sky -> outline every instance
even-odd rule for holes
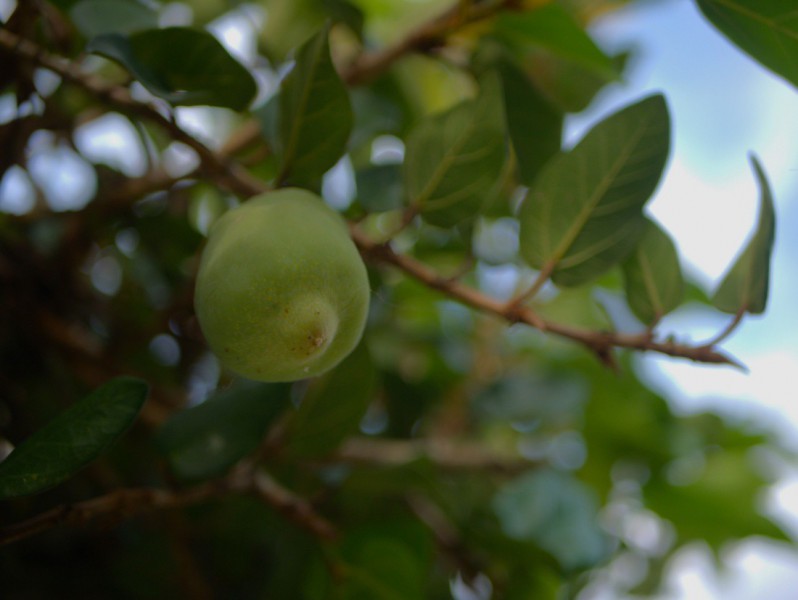
[[[747,366],[747,373],[726,367],[708,367],[662,357],[640,357],[637,364],[647,381],[669,398],[677,412],[690,413],[710,409],[776,432],[787,447],[798,450],[798,409],[793,384],[798,368],[798,314],[794,299],[798,290],[798,270],[793,266],[798,253],[798,238],[788,234],[798,228],[798,92],[733,46],[706,21],[691,0],[663,0],[627,8],[598,23],[591,32],[600,46],[610,52],[636,47],[636,55],[623,84],[612,86],[584,114],[568,122],[567,139],[576,140],[599,118],[653,91],[665,92],[673,120],[673,151],[666,174],[648,210],[670,232],[679,247],[687,274],[706,291],[712,292],[755,225],[759,194],[748,159],[752,151],[760,158],[771,182],[777,214],[777,231],[772,263],[769,308],[763,316],[748,317],[723,347]],[[668,571],[666,592],[657,600],[793,600],[798,586],[798,550],[758,540],[744,540],[723,554],[727,571],[716,573],[708,549],[696,544],[679,553]],[[764,507],[798,538],[798,470],[792,465],[779,465],[782,477]],[[687,306],[665,320],[661,327],[697,341],[708,339],[724,327],[730,317]]]

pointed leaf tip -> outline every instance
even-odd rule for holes
[[[25,440],[0,464],[0,500],[37,493],[50,488],[69,478],[109,448],[134,422],[143,405],[148,393],[148,387],[145,381],[129,377],[120,377],[106,383],[59,415]]]
[[[297,49],[295,66],[282,82],[279,98],[279,137],[281,153],[281,170],[279,178],[280,185],[296,185],[301,187],[316,188],[325,172],[335,165],[343,154],[352,129],[354,118],[348,93],[333,64],[328,39],[330,27],[329,23]]]
[[[771,189],[765,172],[756,156],[751,154],[750,158],[760,191],[760,202],[757,226],[751,238],[723,279],[712,299],[713,305],[720,310],[732,314],[746,312],[759,315],[765,311],[767,303],[770,274],[770,263],[775,233],[776,217]]]
[[[677,251],[673,242],[666,232],[655,222],[648,220],[647,226],[637,247],[623,264],[625,291],[628,303],[634,314],[645,324],[652,325],[680,304],[684,296],[684,282]]]
[[[192,106],[203,105],[226,107],[238,111],[245,110],[256,95],[257,86],[253,77],[245,67],[229,54],[222,44],[211,33],[184,27],[169,27],[136,31],[127,35],[113,32],[95,36],[87,45],[86,51],[101,55],[122,65],[134,77],[151,92],[174,105]]]

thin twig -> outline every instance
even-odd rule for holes
[[[510,455],[489,450],[481,444],[436,439],[398,440],[359,438],[349,438],[338,450],[331,459],[354,465],[389,467],[404,465],[420,459],[425,459],[441,469],[458,471],[465,470],[485,471],[508,474],[519,473],[536,467],[539,463],[516,455]]]
[[[409,494],[406,498],[408,504],[414,513],[431,531],[438,545],[451,560],[458,569],[470,580],[480,573],[484,567],[483,561],[474,556],[463,539],[456,527],[440,507],[421,494]]]
[[[528,289],[509,301],[507,307],[508,310],[512,310],[517,308],[524,304],[527,300],[533,299],[549,279],[556,267],[556,263],[550,262],[543,266],[532,285]]]
[[[493,17],[503,10],[515,9],[520,3],[516,0],[498,0],[496,1],[470,2],[464,7],[462,2],[457,2],[437,17],[420,25],[395,44],[377,52],[361,54],[342,74],[342,79],[350,86],[361,85],[373,80],[386,71],[399,59],[413,52],[426,52],[445,43],[446,37],[466,26]]]
[[[542,319],[529,308],[522,306],[510,306],[458,281],[442,277],[429,267],[409,256],[397,253],[387,244],[378,244],[370,240],[356,226],[350,226],[350,234],[364,256],[378,263],[390,264],[426,285],[472,308],[501,317],[511,323],[524,323],[533,327],[538,327],[547,332],[581,343],[603,358],[613,346],[644,351],[651,351],[704,363],[739,365],[735,360],[711,347],[703,346],[696,347],[677,343],[669,340],[664,342],[653,340],[648,334],[626,334],[582,329]]]
[[[268,475],[244,462],[222,479],[182,490],[173,490],[149,488],[120,489],[89,500],[57,507],[19,523],[0,529],[0,545],[13,543],[63,525],[82,525],[101,518],[115,522],[124,520],[156,510],[179,508],[200,503],[232,493],[252,493],[295,523],[321,539],[330,540],[337,535],[333,525],[317,513],[307,501],[280,485]]]
[[[707,347],[714,347],[726,339],[735,331],[742,321],[746,311],[746,307],[741,307],[734,316],[734,317],[730,323],[714,337],[700,345]]]
[[[253,475],[252,490],[262,499],[287,518],[321,539],[332,540],[337,537],[338,533],[334,525],[315,511],[309,502],[289,491],[264,471],[256,471]]]
[[[5,29],[0,26],[0,46],[16,54],[52,71],[64,79],[85,89],[102,102],[152,122],[169,132],[173,140],[181,142],[195,151],[204,167],[214,179],[235,193],[249,196],[260,190],[261,184],[242,168],[231,161],[223,160],[203,143],[180,127],[172,118],[165,116],[154,106],[134,99],[126,87],[111,85],[99,78],[82,70],[78,65],[60,57],[49,54],[36,44]]]

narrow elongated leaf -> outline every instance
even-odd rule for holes
[[[565,286],[582,284],[598,276],[622,260],[632,251],[646,227],[642,208],[657,186],[668,156],[670,135],[669,117],[664,98],[660,95],[653,95],[616,113],[597,125],[569,152],[558,155],[546,165],[525,199],[519,216],[521,222],[520,237],[521,255],[532,267],[549,272],[556,284]]]
[[[369,355],[362,344],[338,367],[326,376],[315,381],[305,396],[288,433],[287,450],[297,456],[321,456],[333,450],[348,436],[357,431],[359,425],[373,397],[376,374]]]
[[[0,499],[21,496],[41,492],[66,480],[101,454],[131,426],[142,407],[147,395],[148,388],[146,383],[138,379],[123,377],[108,382],[55,418],[20,444],[0,465]]]
[[[353,116],[348,93],[331,60],[328,38],[329,27],[325,27],[297,50],[295,68],[283,79],[279,102],[280,136],[282,155],[282,164],[279,179],[281,185],[295,185],[307,187],[317,187],[322,175],[336,163],[343,153],[353,125]]]
[[[87,51],[102,55],[121,64],[152,93],[175,105],[207,105],[225,107],[238,111],[246,109],[256,94],[256,83],[246,68],[233,58],[215,37],[208,32],[181,27],[171,27],[137,32],[127,36],[116,33],[103,34],[92,39],[87,46]]]
[[[610,80],[618,77],[618,73],[612,61],[595,43],[569,12],[562,7],[554,4],[549,4],[530,11],[519,13],[508,12],[502,14],[496,22],[495,31],[499,38],[522,52],[525,46],[533,45],[545,48],[560,57],[566,59]]]
[[[668,234],[652,221],[648,221],[645,231],[637,247],[623,264],[626,297],[632,311],[643,323],[652,324],[658,321],[666,314],[678,306],[684,297],[684,282],[676,249]]]
[[[476,99],[463,102],[443,114],[435,115],[421,122],[410,134],[407,139],[404,171],[405,189],[410,205],[417,207],[426,222],[443,227],[450,227],[475,216],[489,198],[501,175],[506,158],[504,115],[501,94],[497,77],[487,77],[480,94]]]
[[[503,87],[508,130],[514,148],[521,181],[526,184],[533,183],[538,173],[545,163],[561,150],[563,113],[545,99],[521,70],[505,59],[498,67]]]
[[[290,386],[285,384],[266,384],[242,382],[232,388],[221,392],[203,403],[175,415],[158,431],[157,442],[176,475],[185,480],[197,480],[219,476],[241,459],[255,450],[263,438],[270,423],[288,406],[290,398]]]
[[[775,233],[775,214],[772,195],[766,175],[756,157],[751,156],[751,160],[758,182],[761,194],[757,228],[753,236],[722,281],[712,300],[713,305],[720,310],[729,313],[747,312],[760,315],[766,308],[769,284],[770,260]]]
[[[142,30],[156,28],[158,24],[158,15],[152,8],[134,0],[82,0],[70,9],[70,14],[73,22],[82,34],[90,38],[101,34],[116,33],[126,34]]]
[[[708,20],[739,47],[766,67],[798,87],[798,7],[794,0],[696,0],[699,7]]]

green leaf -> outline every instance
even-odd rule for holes
[[[485,81],[480,94],[476,99],[466,101],[443,113],[426,119],[417,125],[407,138],[404,172],[405,192],[411,206],[417,207],[425,220],[434,225],[450,227],[475,216],[492,194],[501,174],[506,159],[504,114],[498,81],[492,77]]]
[[[798,86],[798,21],[796,15],[796,3],[792,0],[696,0],[699,7],[708,20],[739,47],[770,70],[783,77],[795,86]]]
[[[252,111],[253,116],[255,117],[266,142],[274,155],[278,156],[282,153],[279,129],[280,125],[280,94],[275,94],[268,99],[265,103]]]
[[[0,465],[0,499],[15,497],[37,493],[52,487],[69,478],[105,451],[131,426],[142,407],[148,392],[147,384],[139,379],[120,377],[105,384],[69,408],[21,443]]]
[[[581,65],[568,60],[545,49],[536,49],[527,56],[523,64],[528,75],[546,98],[553,104],[566,113],[581,112],[587,108],[599,92],[609,84],[617,80],[617,78],[609,79]],[[623,73],[630,57],[631,52],[623,52],[613,55],[611,59],[618,73]]]
[[[356,172],[357,199],[359,204],[369,212],[382,212],[399,209],[403,206],[402,169],[400,164],[386,164],[384,165],[372,165]]]
[[[134,0],[82,0],[71,8],[69,12],[73,22],[78,29],[84,36],[91,38],[99,35],[112,33],[127,34],[143,30],[157,28],[158,24],[158,15],[150,6],[146,6]]]
[[[634,313],[643,323],[650,324],[655,323],[680,304],[684,296],[684,284],[677,251],[670,237],[654,222],[649,220],[644,233],[636,249],[623,264],[626,296],[630,307]]]
[[[752,156],[751,160],[758,182],[761,194],[757,229],[747,246],[739,256],[720,284],[712,299],[713,305],[721,311],[733,314],[744,312],[759,314],[764,312],[767,304],[771,255],[775,234],[775,214],[772,195],[766,175],[756,157]]]
[[[321,0],[323,6],[327,14],[336,22],[346,25],[359,39],[363,40],[363,30],[365,17],[362,10],[355,4],[347,0]]]
[[[233,58],[215,37],[208,32],[179,27],[171,27],[163,29],[152,29],[125,36],[115,33],[100,35],[91,40],[87,46],[87,51],[102,55],[121,64],[152,93],[175,105],[207,105],[224,107],[241,112],[248,107],[257,92],[255,81],[246,68]]]
[[[376,381],[376,372],[365,346],[361,345],[335,369],[327,375],[313,381],[299,408],[295,417],[289,428],[287,448],[288,452],[296,456],[322,456],[332,451],[347,437],[356,431],[372,400]]]
[[[522,52],[525,46],[532,45],[542,47],[562,58],[566,59],[610,80],[618,78],[618,73],[612,61],[595,43],[569,12],[564,8],[551,3],[531,11],[521,12],[504,12],[497,20],[495,28],[496,35],[510,46]]]
[[[513,539],[531,541],[554,556],[565,570],[569,570],[593,567],[604,559],[610,550],[608,540],[597,524],[598,503],[588,487],[566,474],[548,468],[525,475],[503,486],[494,497],[493,507],[506,535]]]
[[[313,188],[317,187],[323,174],[337,162],[344,152],[353,124],[353,115],[348,93],[331,60],[328,38],[329,30],[328,25],[298,49],[293,70],[283,79],[279,100],[281,155],[282,163],[279,181],[281,185],[294,185]]]
[[[663,477],[653,477],[650,483],[642,488],[646,505],[660,516],[672,523],[681,541],[702,540],[718,551],[726,541],[752,536],[764,536],[784,541],[789,539],[782,529],[760,513],[761,501],[770,484],[752,462],[750,451],[726,448],[703,457],[697,456],[692,459],[698,461],[698,476],[695,480],[678,485],[667,485]]]
[[[184,480],[206,479],[220,476],[241,459],[254,451],[262,440],[270,423],[287,408],[290,401],[290,384],[265,384],[242,381],[235,386],[217,394],[203,403],[174,415],[159,430],[156,440],[158,447],[166,456],[171,468],[178,477]]]
[[[544,98],[523,72],[508,61],[502,61],[498,66],[503,86],[506,114],[509,133],[516,156],[521,182],[528,185],[533,183],[540,170],[547,161],[560,151],[562,134],[563,114]]]
[[[653,95],[616,113],[596,126],[569,152],[558,155],[548,163],[527,195],[520,212],[520,242],[521,254],[531,267],[551,273],[552,279],[558,285],[569,286],[582,284],[598,276],[623,259],[632,251],[647,225],[641,210],[659,182],[669,151],[669,117],[664,98],[660,95]]]

